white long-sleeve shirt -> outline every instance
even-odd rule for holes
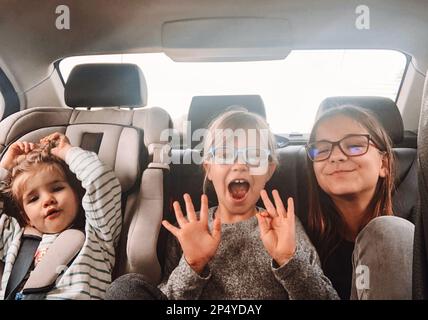
[[[115,247],[118,241],[121,229],[121,187],[112,170],[101,162],[96,154],[74,146],[67,153],[65,160],[71,170],[81,182],[86,191],[83,197],[82,202],[86,220],[85,229],[86,238],[83,246],[79,253],[70,266],[56,283],[55,287],[47,293],[46,299],[103,299],[107,288],[111,282],[111,276],[115,260]],[[4,270],[0,286],[0,299],[4,299],[5,291],[21,242],[24,229],[19,225],[16,219],[3,213],[3,203],[0,199],[0,259],[4,264]],[[44,234],[38,248],[49,246],[55,240],[58,235]],[[4,168],[0,174],[0,181],[4,180],[8,172]]]

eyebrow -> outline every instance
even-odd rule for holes
[[[35,189],[33,189],[28,192],[24,192],[22,198],[23,199],[24,199],[30,196],[34,193]],[[55,180],[53,181],[48,183],[49,186],[53,184],[59,183],[63,183],[67,181],[64,180]]]
[[[338,142],[348,137],[355,136],[370,136],[370,133],[350,133],[352,134],[348,134],[342,137],[341,139],[334,141],[326,139],[324,139],[314,140],[313,143],[320,142],[326,142],[333,143]]]

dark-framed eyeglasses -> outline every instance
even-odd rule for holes
[[[340,140],[335,142],[324,140],[316,141],[312,143],[307,144],[306,147],[307,153],[309,158],[314,162],[322,161],[326,160],[330,157],[333,150],[336,145],[338,146],[342,153],[349,157],[361,156],[367,153],[370,145],[372,145],[379,149],[374,143],[371,143],[372,140],[369,134],[351,134],[346,136]]]
[[[241,154],[241,158],[247,165],[256,167],[261,165],[264,161],[268,161],[270,156],[270,150],[261,148],[253,147],[241,148],[241,149],[233,147],[222,146],[220,147],[213,147],[209,149],[208,155],[210,160],[217,164],[234,164],[239,154]]]

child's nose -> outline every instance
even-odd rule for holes
[[[49,193],[44,196],[43,206],[46,207],[47,207],[53,204],[56,204],[56,200],[54,196],[50,193]]]
[[[247,171],[248,169],[248,167],[245,161],[239,159],[235,161],[232,167],[232,171]]]
[[[334,145],[330,155],[329,160],[331,162],[344,161],[348,158],[347,157],[342,151],[338,145]]]

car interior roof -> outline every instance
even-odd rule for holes
[[[237,18],[242,17],[254,17],[286,20],[290,27],[285,37],[294,49],[351,48],[384,48],[400,50],[414,56],[418,71],[424,72],[428,67],[428,2],[422,0],[404,1],[390,1],[368,0],[364,4],[370,8],[370,30],[358,30],[355,26],[355,8],[360,4],[354,1],[330,0],[325,1],[309,0],[290,1],[278,0],[263,1],[253,0],[237,0],[232,3],[227,0],[210,1],[190,0],[181,0],[179,6],[176,0],[166,0],[126,1],[126,5],[121,1],[110,0],[74,1],[66,3],[70,7],[71,29],[62,31],[55,28],[57,0],[45,0],[42,5],[32,1],[1,1],[0,53],[2,67],[7,66],[22,90],[26,90],[49,74],[48,66],[54,61],[67,56],[106,53],[159,52],[163,51],[162,25],[166,22],[217,17]],[[210,39],[212,47],[216,47],[216,37]],[[246,50],[242,49],[241,56],[245,58]],[[254,37],[264,37],[262,33]]]
[[[364,3],[370,10],[370,30],[358,30],[355,25],[359,2],[336,0],[281,0],[259,1],[255,0],[217,1],[183,0],[179,2],[173,0],[119,1],[112,0],[72,1],[66,3],[70,11],[70,30],[59,30],[55,27],[57,0],[44,0],[43,5],[29,0],[25,1],[3,1],[0,5],[0,66],[14,86],[20,100],[21,109],[37,106],[66,106],[63,99],[63,86],[54,66],[54,62],[69,56],[99,54],[124,53],[165,52],[172,58],[181,61],[255,60],[270,57],[283,58],[292,49],[382,49],[399,50],[412,58],[397,101],[402,116],[405,130],[417,132],[420,106],[426,71],[428,67],[428,2],[424,0],[401,1],[395,0],[369,0]],[[234,28],[234,32],[217,32],[225,23]],[[246,28],[239,28],[240,23],[250,27],[252,32],[245,32]],[[246,41],[252,41],[251,49]]]

